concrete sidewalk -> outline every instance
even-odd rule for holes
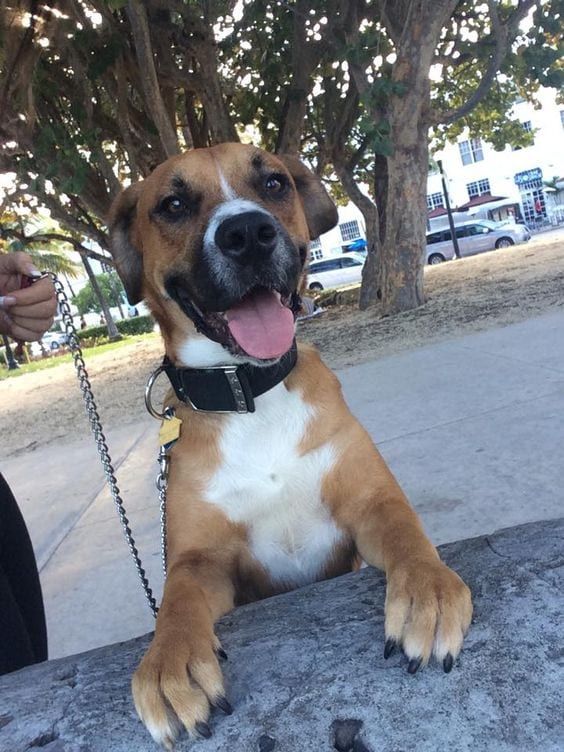
[[[499,528],[562,515],[564,490],[564,463],[562,459],[564,400],[564,310],[518,324],[427,346],[339,372],[349,405],[370,432],[422,519],[429,534],[437,544],[492,532]],[[3,462],[3,470],[23,508],[38,555],[47,608],[51,658],[66,655],[140,635],[151,629],[153,623],[99,466],[94,444],[82,443],[48,448],[33,453],[33,473],[29,471],[30,455]],[[158,501],[154,485],[157,445],[157,423],[148,417],[139,423],[108,434],[108,443],[118,469],[118,479],[138,545],[158,599],[162,586],[158,524]]]

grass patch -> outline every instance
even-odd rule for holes
[[[3,353],[0,357],[0,381],[9,378],[17,377],[27,373],[31,373],[48,369],[64,365],[68,366],[72,364],[73,360],[72,355],[68,350],[60,355],[53,355],[47,358],[30,362],[29,364],[21,364],[18,370],[9,371],[6,365],[2,363]],[[119,341],[106,343],[98,346],[83,349],[83,353],[87,366],[90,359],[98,356],[113,350],[120,350],[134,345],[140,342],[147,342],[159,337],[157,333],[152,332],[147,334],[128,336]]]

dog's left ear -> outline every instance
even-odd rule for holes
[[[277,156],[284,164],[292,176],[301,199],[308,226],[311,241],[331,229],[338,223],[338,217],[337,208],[325,189],[319,177],[311,171],[294,155],[285,154]]]
[[[110,251],[116,263],[118,273],[124,285],[128,300],[131,305],[139,303],[143,298],[143,267],[141,251],[137,248],[132,239],[132,228],[136,213],[138,199],[141,191],[142,181],[130,186],[120,193],[111,205],[108,221],[110,240]]]

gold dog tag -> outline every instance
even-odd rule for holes
[[[180,433],[182,422],[178,417],[173,417],[168,419],[163,420],[159,432],[159,441],[162,446],[167,447],[177,441],[180,436]]]

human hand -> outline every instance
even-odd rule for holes
[[[25,341],[39,340],[52,324],[57,306],[56,295],[51,279],[45,278],[24,289],[20,289],[23,275],[36,279],[41,273],[33,266],[30,256],[22,252],[0,254],[0,332],[18,340]]]

